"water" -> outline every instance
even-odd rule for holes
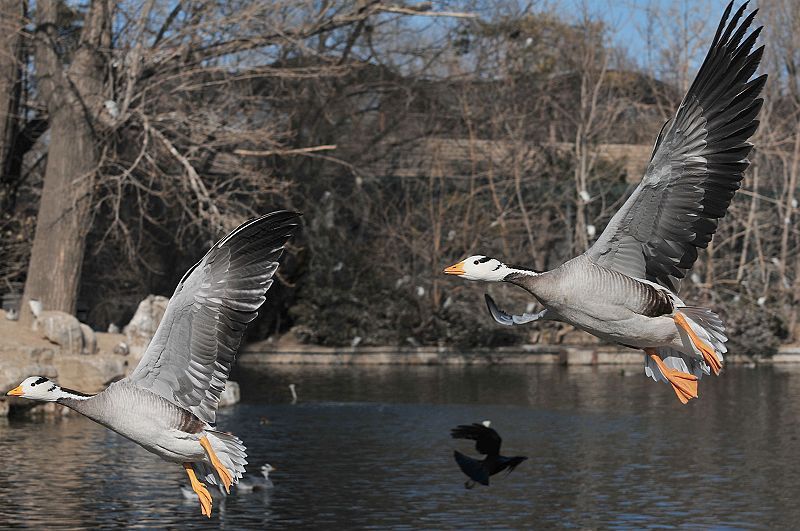
[[[725,528],[794,527],[800,519],[798,488],[800,444],[797,421],[800,410],[800,369],[730,369],[721,377],[701,381],[701,399],[682,407],[666,386],[648,381],[635,369],[546,367],[406,367],[352,368],[288,367],[236,374],[243,388],[243,404],[219,412],[219,427],[236,432],[248,446],[254,472],[266,461],[276,467],[272,493],[232,496],[215,506],[212,520],[202,519],[197,501],[184,501],[177,486],[186,479],[182,467],[166,463],[104,428],[82,418],[0,421],[0,528],[179,527],[242,529],[321,528],[627,528],[691,526]],[[451,426],[490,419],[504,439],[503,454],[530,456],[511,476],[494,476],[491,487],[467,490],[452,457],[453,448],[474,455],[471,444],[448,438]],[[300,402],[290,405],[289,383],[297,384]]]

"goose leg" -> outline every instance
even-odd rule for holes
[[[210,443],[207,437],[203,436],[199,441],[202,446],[205,450],[212,464],[220,478],[227,493],[230,493],[230,486],[232,485],[233,479],[229,472],[219,460]]]
[[[191,463],[183,463],[184,468],[186,471],[190,481],[192,489],[198,496],[201,506],[201,511],[204,516],[211,517],[212,501],[212,497],[204,484],[198,480],[192,467]]]
[[[713,348],[706,342],[698,337],[684,316],[679,311],[674,318],[675,323],[687,333],[693,344],[701,353],[706,362],[713,371],[715,375],[719,375],[722,366]]]
[[[689,399],[698,398],[698,387],[697,376],[668,368],[663,362],[660,356],[653,349],[645,349],[645,351],[655,362],[664,377],[668,380],[680,401],[685,405]]]

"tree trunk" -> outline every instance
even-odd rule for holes
[[[68,69],[64,69],[64,63],[57,51],[56,13],[58,1],[37,1],[36,52],[35,56],[38,88],[49,112],[51,137],[34,242],[23,296],[20,320],[27,324],[33,320],[27,301],[34,299],[41,301],[44,309],[74,313],[86,240],[91,220],[92,192],[99,159],[96,136],[103,103],[104,80],[110,47],[111,5],[109,0],[94,1],[87,12],[79,44]]]
[[[0,40],[0,212],[7,213],[11,209],[12,199],[19,178],[12,170],[15,154],[13,149],[20,127],[21,68],[24,61],[21,31],[24,26],[25,0],[0,0],[0,27],[3,36]]]

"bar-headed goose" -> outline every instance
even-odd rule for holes
[[[478,254],[445,269],[445,273],[471,280],[500,281],[515,284],[530,292],[544,307],[543,312],[513,316],[503,312],[487,297],[490,312],[500,324],[513,325],[544,319],[564,321],[608,341],[645,350],[645,375],[670,384],[683,404],[697,396],[697,380],[704,374],[720,372],[727,339],[720,318],[709,309],[686,306],[676,293],[680,281],[698,258],[698,248],[706,248],[741,182],[752,146],[748,140],[757,128],[762,99],[757,98],[766,80],[766,74],[752,79],[762,56],[763,46],[752,50],[761,28],[747,33],[757,10],[744,17],[745,3],[728,22],[733,2],[726,9],[705,60],[673,119],[666,123],[657,138],[645,176],[590,249],[556,269],[542,273],[506,265],[498,260]]]
[[[200,501],[202,514],[211,517],[212,498],[201,478],[207,483],[224,487],[226,491],[241,478],[246,462],[245,447],[235,435],[217,430],[215,424],[216,409],[245,330],[263,304],[285,244],[297,227],[299,213],[279,211],[246,222],[215,244],[199,262],[187,272],[179,283],[155,334],[138,366],[128,377],[112,384],[100,394],[88,395],[61,387],[46,378],[33,376],[27,379],[7,395],[60,403],[113,430],[166,460],[182,464]]]

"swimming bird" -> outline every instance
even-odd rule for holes
[[[568,323],[607,341],[645,351],[645,375],[670,384],[681,402],[698,397],[698,379],[707,374],[720,372],[726,347],[725,327],[718,315],[709,309],[686,304],[677,295],[679,284],[698,258],[698,249],[707,247],[743,178],[752,144],[747,142],[758,126],[757,116],[764,100],[759,97],[767,74],[752,78],[763,55],[763,46],[752,50],[762,27],[747,33],[758,10],[745,14],[747,2],[728,20],[734,4],[728,4],[703,64],[673,118],[665,123],[656,140],[644,178],[587,252],[546,273],[509,265],[484,255],[471,256],[445,269],[445,273],[467,279],[514,284],[528,291],[545,307],[541,312],[512,315],[500,310],[489,295],[485,296],[489,312],[498,323],[511,326],[549,319]]]
[[[246,493],[262,491],[271,489],[275,486],[269,477],[269,473],[276,469],[267,463],[260,468],[261,475],[250,478],[249,480],[245,479],[241,480],[237,486],[237,491],[241,493]]]
[[[200,502],[202,515],[211,516],[212,498],[205,484],[219,485],[227,491],[241,479],[246,461],[246,448],[236,436],[217,429],[215,422],[216,409],[246,328],[255,319],[273,279],[285,244],[298,226],[299,213],[278,211],[246,222],[212,246],[206,255],[183,276],[141,361],[129,376],[114,383],[98,394],[90,395],[62,387],[44,377],[33,376],[26,379],[7,395],[62,404],[109,428],[169,462],[181,463]]]
[[[454,450],[454,457],[462,472],[470,478],[465,483],[465,488],[470,489],[478,483],[489,486],[489,477],[505,470],[509,473],[528,458],[523,456],[507,457],[499,455],[502,439],[496,431],[486,425],[487,421],[481,424],[475,423],[468,425],[461,425],[451,430],[451,436],[456,439],[467,439],[476,441],[475,449],[480,453],[487,456],[480,461]]]

